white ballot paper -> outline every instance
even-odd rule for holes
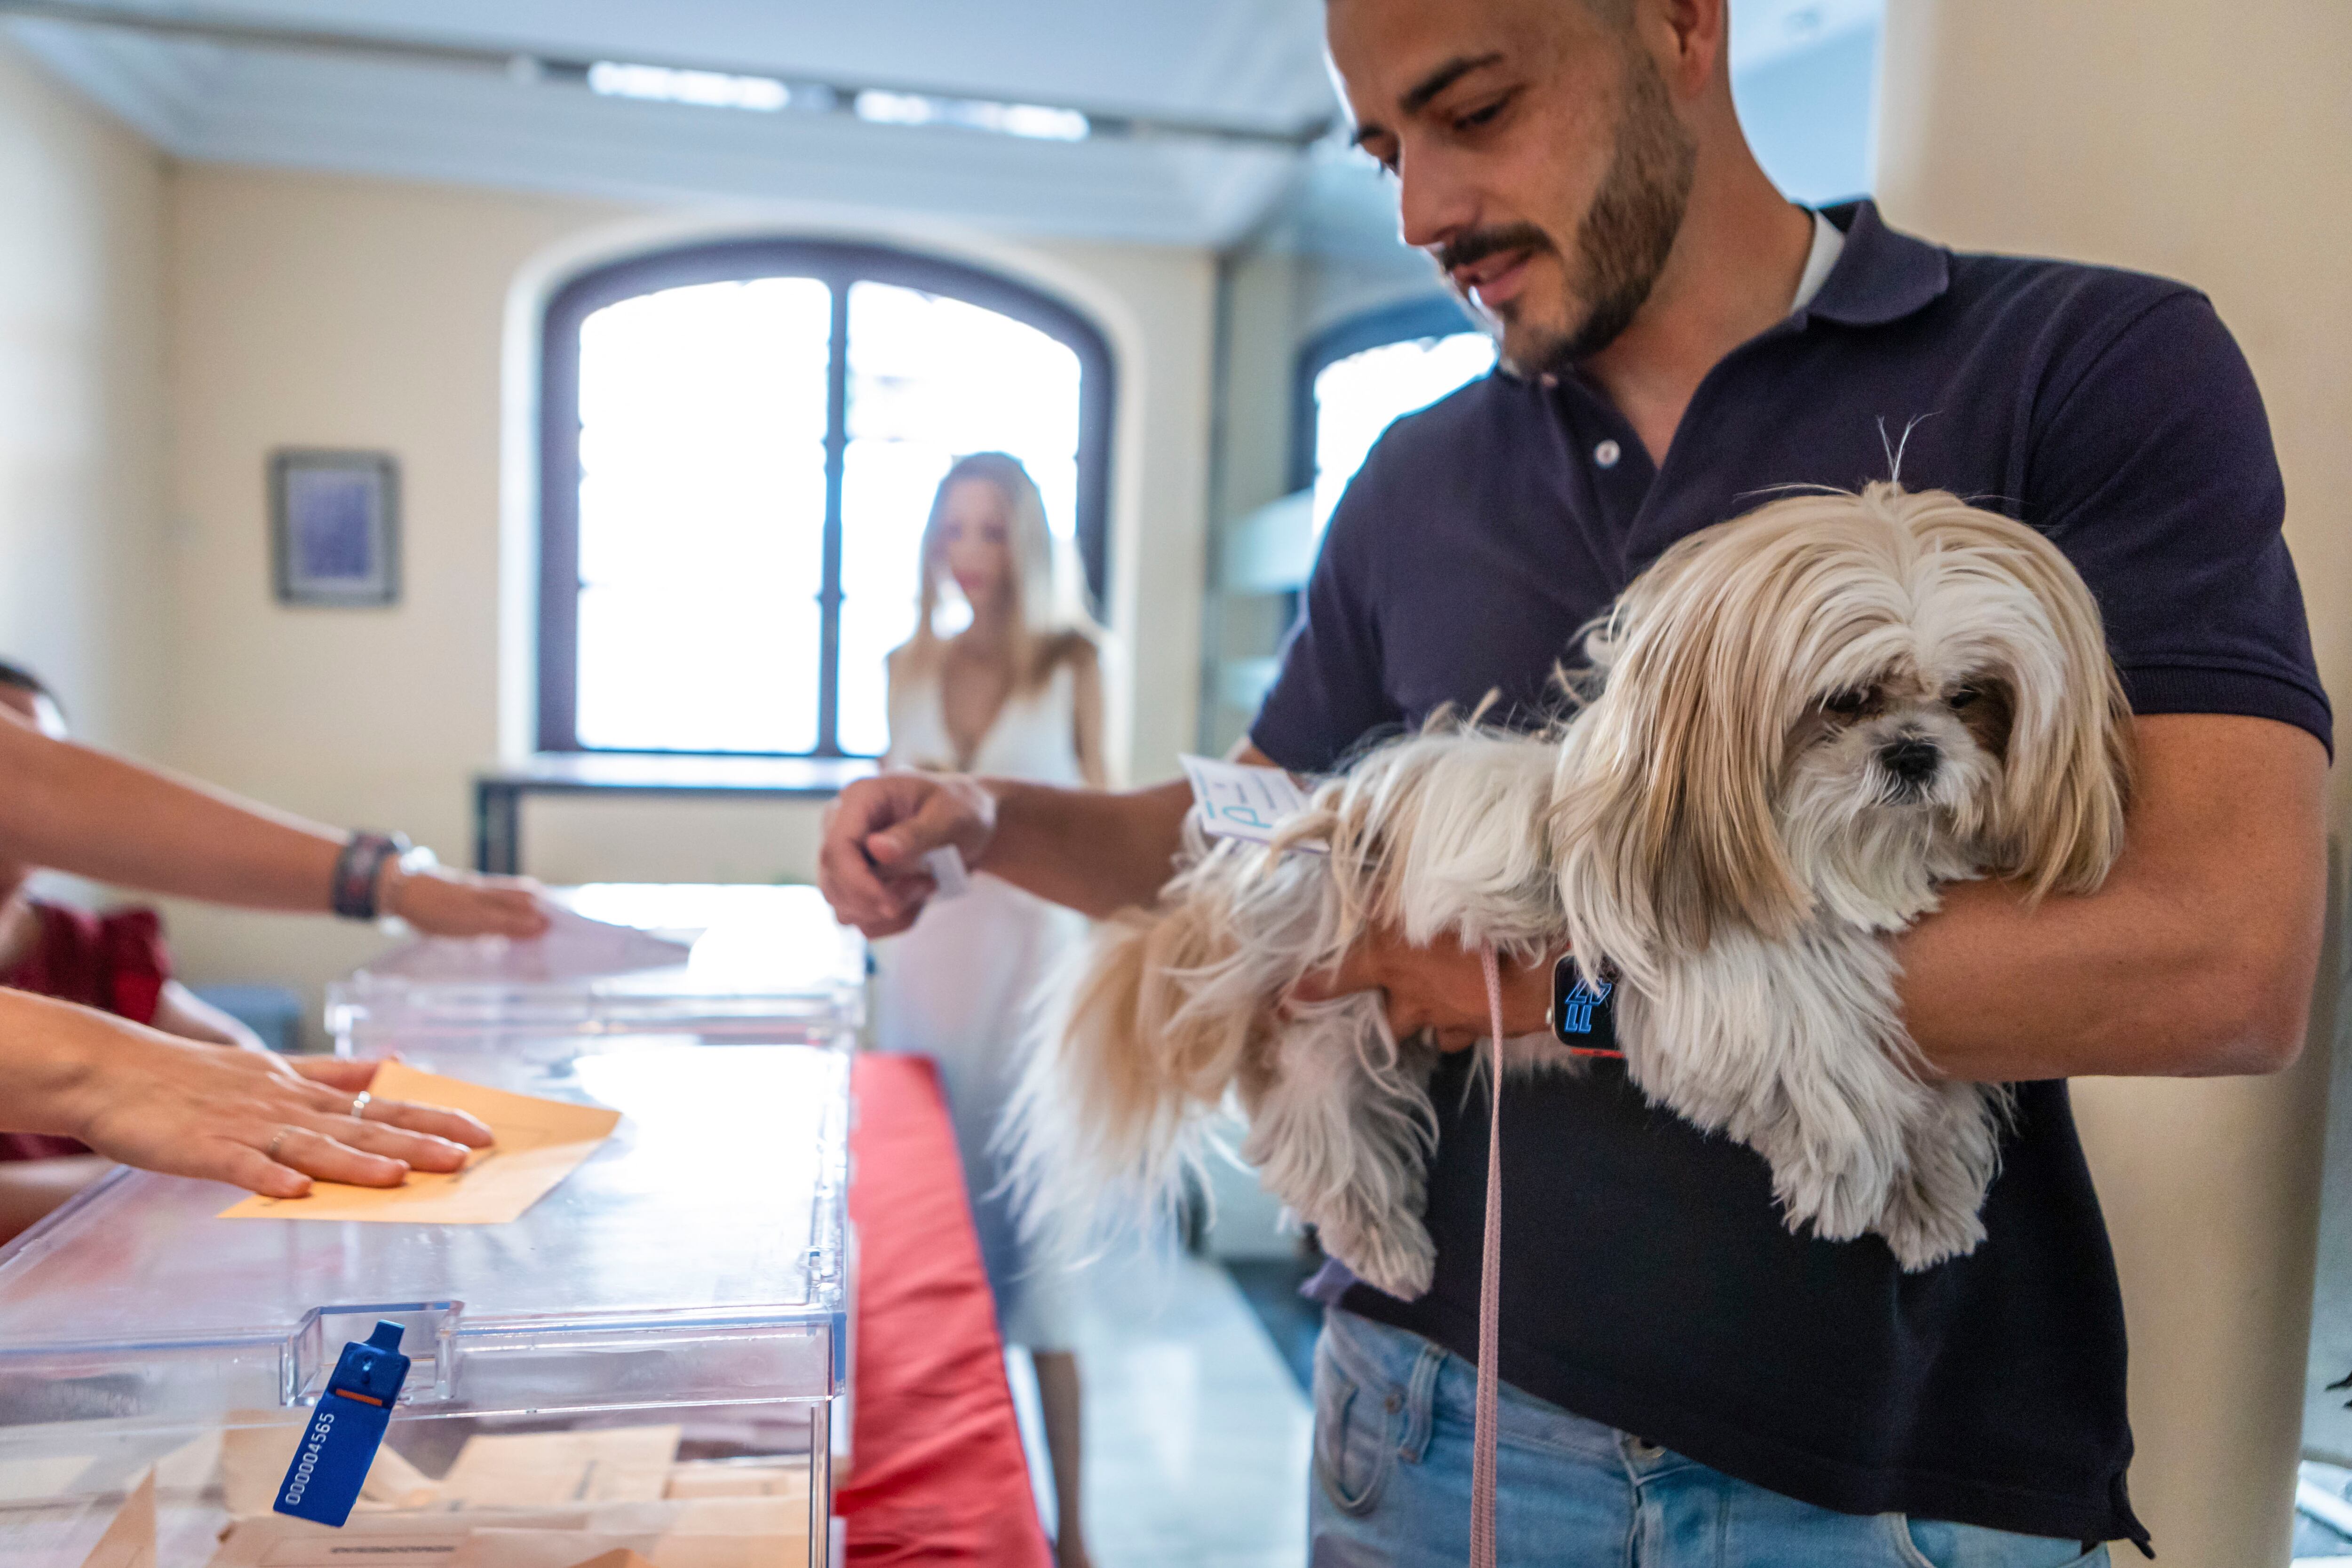
[[[591,919],[559,906],[543,906],[551,921],[549,931],[535,939],[519,940],[498,936],[469,938],[420,938],[369,963],[370,975],[427,982],[537,982],[578,979],[685,964],[690,948],[637,929]]]
[[[1179,757],[1195,795],[1195,809],[1204,832],[1213,837],[1230,837],[1269,846],[1283,821],[1307,807],[1307,797],[1286,771],[1278,768],[1243,764],[1186,754]],[[1320,845],[1300,844],[1296,849],[1322,853]]]
[[[935,900],[953,899],[966,892],[970,886],[970,874],[959,849],[950,845],[926,852],[922,858],[936,885]]]

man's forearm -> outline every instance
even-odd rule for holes
[[[2310,735],[2265,721],[2179,714],[2140,721],[2141,763],[2127,847],[2102,889],[2085,897],[2053,896],[2030,910],[2009,883],[1955,884],[1945,889],[1945,907],[1898,939],[1903,1010],[1911,1035],[1933,1067],[1958,1079],[2003,1081],[2089,1075],[2200,1076],[2273,1071],[2290,1063],[2302,1045],[2326,907],[2325,754]]]
[[[2303,1035],[2316,949],[2291,939],[2264,949],[2200,923],[2191,912],[2141,888],[2111,889],[2089,899],[2054,900],[2029,913],[2008,884],[1971,884],[1948,888],[1945,910],[1903,938],[1903,1006],[1910,1033],[1930,1063],[1948,1077],[1982,1081],[2017,1081],[2072,1076],[2209,1076],[2275,1070],[2290,1062]]]
[[[978,868],[1047,900],[1100,919],[1123,908],[1148,905],[1171,876],[1181,842],[1181,823],[1192,804],[1191,790],[1181,782],[1118,794],[992,778],[982,782],[997,803],[995,831]]]

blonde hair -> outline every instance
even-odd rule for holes
[[[1074,552],[1050,532],[1039,488],[1018,459],[1003,452],[982,452],[958,458],[938,485],[921,539],[919,613],[915,634],[898,652],[920,665],[937,659],[945,645],[934,627],[942,591],[943,528],[948,499],[955,486],[969,481],[987,483],[1003,499],[1007,516],[1013,632],[1009,649],[1017,685],[1026,687],[1042,681],[1057,662],[1072,655],[1079,645],[1098,648],[1102,632],[1086,611]]]

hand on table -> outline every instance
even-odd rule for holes
[[[47,1022],[77,1038],[79,1061],[57,1090],[63,1130],[112,1159],[146,1169],[226,1182],[276,1198],[304,1195],[314,1178],[365,1186],[397,1186],[412,1170],[448,1172],[461,1168],[469,1150],[491,1143],[489,1128],[463,1111],[371,1098],[352,1115],[355,1099],[373,1078],[377,1063],[325,1058],[287,1058],[178,1040],[90,1010],[51,1005],[60,1016]]]
[[[961,775],[896,771],[855,782],[843,790],[827,814],[819,860],[819,886],[839,920],[872,938],[895,934],[911,927],[937,887],[922,862],[925,853],[950,846],[975,868],[993,837],[996,824],[995,800],[978,780]]]
[[[492,935],[526,939],[544,934],[550,921],[536,884],[523,879],[495,877],[436,866],[411,872],[387,862],[379,883],[378,908],[383,914],[398,916],[425,935],[457,937]]]
[[[1381,991],[1391,1028],[1400,1040],[1427,1028],[1444,1051],[1466,1050],[1490,1032],[1489,1012],[1480,956],[1450,939],[1428,947],[1411,946],[1392,926],[1373,926],[1349,952],[1335,973],[1310,974],[1292,990],[1298,1001],[1320,1001],[1367,990]],[[1552,962],[1549,956],[1531,965],[1502,964],[1503,1023],[1508,1037],[1544,1033],[1549,1027]]]

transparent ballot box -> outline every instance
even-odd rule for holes
[[[741,1039],[717,1049],[662,1037],[585,1036],[408,1047],[412,1066],[512,1091],[621,1111],[613,1133],[516,1220],[476,1225],[216,1217],[244,1194],[220,1184],[121,1170],[0,1254],[0,1563],[14,1568],[77,1568],[152,1494],[158,1568],[363,1562],[573,1564],[626,1546],[656,1564],[789,1568],[826,1563],[835,1413],[845,1405],[850,1306],[845,1210],[848,1054],[823,1047]],[[342,1349],[386,1319],[401,1323],[413,1365],[357,1510],[340,1532],[269,1512],[303,1426]]]
[[[803,886],[602,884],[556,890],[552,896],[567,914],[545,941],[525,943],[497,938],[421,942],[395,951],[328,988],[326,1021],[338,1052],[366,1055],[427,1038],[502,1034],[670,1033],[714,1043],[746,1037],[851,1047],[864,1017],[866,956],[861,938],[836,923],[817,889]]]

